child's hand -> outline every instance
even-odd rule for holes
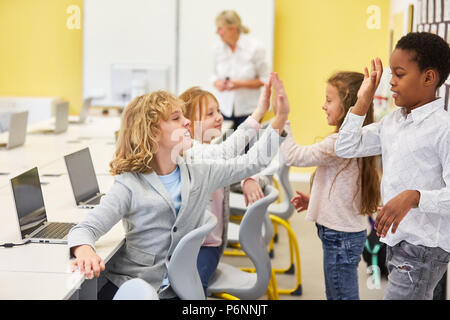
[[[264,194],[258,182],[253,179],[248,179],[244,181],[242,189],[244,195],[245,203],[246,206],[250,205],[256,201],[264,197]]]
[[[72,268],[74,271],[77,267],[81,273],[85,275],[88,279],[92,279],[94,277],[98,278],[101,271],[105,270],[105,265],[101,258],[94,251],[91,246],[87,245],[81,245],[73,248],[73,253],[76,258],[72,264]]]
[[[253,113],[252,112],[252,117],[259,122],[263,117],[268,110],[270,106],[271,88],[272,83],[271,85],[272,76],[269,80],[269,82],[264,84],[263,89],[261,92],[258,103],[257,107]]]
[[[276,116],[280,116],[285,117],[287,118],[290,111],[290,108],[288,100],[283,83],[279,78],[277,73],[276,72],[271,74],[271,81],[274,88],[275,97],[274,98],[274,112]]]
[[[297,212],[300,212],[304,210],[307,210],[308,208],[310,197],[310,196],[296,190],[297,196],[294,196],[290,201],[294,206],[296,208]]]
[[[415,190],[406,190],[387,202],[385,206],[378,208],[378,214],[374,226],[378,236],[385,237],[392,224],[392,228],[391,232],[394,234],[397,230],[398,226],[407,213],[409,212],[412,207],[417,207],[420,199],[420,193]]]
[[[371,70],[370,75],[367,67],[365,67],[364,74],[365,74],[364,79],[361,85],[357,94],[358,99],[352,112],[361,116],[366,114],[372,102],[377,88],[378,88],[382,75],[383,71],[383,67],[382,62],[380,58],[376,58],[377,61],[371,60]]]
[[[286,93],[282,81],[278,77],[278,73],[273,73],[272,79],[272,83],[274,88],[275,94],[276,108],[274,108],[275,113],[275,117],[271,124],[273,129],[278,131],[279,134],[282,135],[284,131],[283,130],[285,124],[288,119],[288,115],[290,110],[290,108]]]

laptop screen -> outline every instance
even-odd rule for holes
[[[12,179],[11,180],[11,184],[19,222],[22,238],[23,239],[45,223],[47,219],[38,171],[36,167]]]
[[[65,156],[65,160],[74,195],[77,204],[84,202],[95,196],[99,193],[99,188],[89,149],[89,147]]]

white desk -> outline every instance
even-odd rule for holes
[[[0,292],[0,300],[57,300],[70,299],[82,285],[85,280],[83,275],[77,274],[44,273],[20,272],[6,272],[0,271],[0,281],[1,285]]]
[[[27,97],[5,96],[0,96],[0,110],[7,112],[15,112],[19,110],[29,110],[28,120],[28,124],[36,123],[50,118],[55,107],[59,103],[63,100],[59,97]]]
[[[78,273],[72,273],[70,269],[71,261],[67,245],[47,244],[26,244],[28,245],[11,248],[0,248],[0,299],[67,299],[73,296],[84,282],[84,277]],[[44,201],[49,221],[72,222],[80,222],[91,209],[78,209],[75,204],[68,175],[53,178],[49,178],[50,184],[42,186]],[[0,188],[0,202],[2,206],[1,214],[2,222],[0,226],[0,243],[11,242],[16,243],[20,241],[20,234],[13,201],[12,193],[10,188]],[[96,251],[106,264],[110,259],[124,243],[124,231],[121,221],[96,242]],[[113,182],[113,176],[98,176],[100,190],[108,191]],[[93,284],[86,294],[92,298],[96,293],[96,282],[86,281]]]
[[[50,174],[62,174],[67,173],[63,157],[67,154],[89,147],[93,161],[94,169],[97,174],[109,174],[109,163],[113,158],[115,150],[115,139],[114,132],[120,128],[120,118],[116,117],[90,117],[85,124],[70,124],[67,132],[59,134],[27,134],[25,145],[9,150],[0,150],[0,173],[8,173],[6,174],[0,174],[0,187],[7,185],[11,178],[35,166],[37,166],[41,175]],[[31,126],[31,130],[36,126]]]

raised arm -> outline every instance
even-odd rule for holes
[[[283,129],[289,113],[289,103],[282,82],[275,73],[273,84],[278,105],[277,111],[274,119],[271,124],[263,133],[258,141],[252,147],[247,154],[227,161],[217,162],[210,162],[211,166],[211,187],[214,189],[234,183],[250,176],[260,171],[270,163],[273,157],[277,154],[278,148],[286,135]]]
[[[335,144],[335,154],[340,157],[345,158],[353,158],[380,155],[382,150],[381,145],[380,133],[382,127],[383,119],[379,122],[370,124],[363,127],[365,116],[358,116],[349,111],[339,131],[338,137]]]
[[[365,76],[357,95],[358,97],[357,101],[347,114],[341,127],[339,133],[335,146],[335,152],[337,156],[344,158],[350,158],[372,156],[381,154],[380,128],[383,122],[373,123],[367,126],[362,127],[364,122],[365,116],[373,100],[375,92],[380,82],[383,70],[382,61],[378,58],[371,61],[372,68],[370,75],[366,67],[364,71]]]
[[[280,147],[280,152],[285,160],[285,163],[290,166],[302,167],[319,166],[325,166],[331,163],[335,163],[335,161],[341,159],[334,153],[334,144],[336,140],[336,134],[326,137],[323,141],[309,146],[303,146],[296,143],[292,135],[289,122],[285,127],[287,133],[287,137]]]
[[[228,136],[226,140],[218,144],[195,144],[191,149],[186,152],[186,155],[194,159],[223,159],[225,160],[234,158],[243,153],[247,144],[255,138],[258,132],[261,127],[259,123],[270,107],[271,87],[273,74],[269,80],[264,86],[264,88],[261,92],[257,107],[252,114],[248,117],[246,121],[239,126],[237,130]]]

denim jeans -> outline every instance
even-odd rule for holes
[[[393,247],[387,246],[386,265],[389,271],[388,282],[384,298],[386,300],[432,300],[434,289],[443,276],[447,268],[450,257],[450,253],[438,247],[433,248],[420,245],[414,245],[404,241],[402,241]]]
[[[326,296],[328,300],[359,300],[358,267],[365,244],[367,235],[366,230],[359,232],[343,232],[334,230],[318,224],[316,224],[318,235],[322,242],[323,250],[323,262],[326,291]]]
[[[202,246],[199,251],[197,262],[197,267],[202,284],[206,296],[206,291],[209,280],[216,270],[218,263],[220,259],[220,252],[219,247],[214,247]]]

